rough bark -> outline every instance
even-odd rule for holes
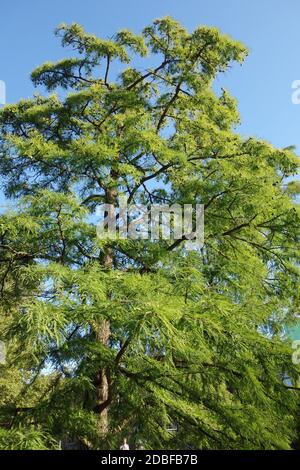
[[[96,394],[96,405],[95,409],[97,413],[99,413],[98,423],[99,435],[102,438],[106,436],[109,428],[108,409],[111,398],[110,381],[110,372],[108,368],[102,368],[98,370],[95,378]],[[111,332],[110,322],[106,319],[101,322],[100,324],[95,327],[95,332],[96,340],[109,348],[109,344]],[[110,247],[106,247],[101,262],[108,269],[112,269],[114,262],[112,249]],[[106,203],[116,205],[117,193],[116,189],[109,189],[106,190]],[[108,213],[107,216],[112,216],[112,213]],[[111,295],[109,292],[109,298]]]
[[[100,437],[105,437],[108,431],[108,409],[110,394],[109,385],[110,387],[109,378],[109,370],[106,368],[102,368],[98,370],[95,378],[96,392],[96,412],[99,413],[98,424],[99,433]],[[108,347],[109,344],[110,334],[110,325],[109,321],[105,320],[99,325],[96,331],[96,340]]]

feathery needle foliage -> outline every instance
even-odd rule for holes
[[[242,137],[234,130],[239,121],[236,100],[225,90],[214,92],[213,80],[233,63],[241,63],[247,55],[246,47],[212,28],[201,26],[191,33],[169,17],[155,21],[138,36],[124,29],[108,41],[86,33],[79,24],[61,25],[56,32],[65,47],[71,48],[73,56],[55,63],[47,62],[32,72],[32,81],[43,93],[4,107],[0,112],[0,169],[7,198],[14,198],[15,208],[0,215],[0,337],[7,345],[7,363],[0,366],[0,448],[57,448],[61,440],[86,448],[118,448],[121,437],[127,435],[133,446],[142,441],[144,448],[251,449],[290,449],[295,435],[298,395],[296,382],[300,370],[292,363],[290,342],[283,337],[283,325],[293,324],[299,311],[299,207],[295,201],[296,183],[285,184],[286,178],[297,173],[298,160],[292,148],[278,149],[259,139]],[[131,202],[149,204],[205,204],[205,245],[201,250],[187,251],[183,240],[175,244],[169,241],[97,239],[95,225],[95,209],[99,203],[114,203],[119,195],[126,195]]]

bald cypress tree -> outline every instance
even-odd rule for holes
[[[283,326],[294,322],[299,304],[298,271],[299,209],[293,196],[293,185],[285,186],[285,179],[297,172],[298,160],[292,148],[278,149],[259,139],[242,137],[234,130],[239,121],[236,102],[225,89],[217,94],[213,87],[214,79],[233,63],[241,63],[247,54],[246,47],[212,28],[202,26],[190,33],[172,18],[163,18],[146,27],[140,36],[123,29],[108,41],[86,33],[79,24],[61,25],[56,31],[64,46],[72,49],[74,55],[56,63],[47,62],[32,72],[32,81],[41,91],[31,98],[6,106],[0,111],[1,149],[0,169],[6,196],[15,200],[15,210],[4,213],[0,218],[1,296],[1,337],[7,342],[7,362],[0,370],[5,375],[13,368],[26,372],[26,392],[12,394],[0,403],[3,424],[11,416],[8,433],[32,431],[38,433],[36,446],[54,446],[60,439],[72,438],[88,448],[118,448],[121,436],[126,435],[134,446],[140,440],[146,448],[253,449],[288,449],[294,437],[297,409],[297,366],[292,364],[290,343],[283,336]],[[97,237],[95,211],[99,204],[116,204],[120,194],[137,204],[203,204],[205,209],[205,243],[202,249],[186,250],[186,237],[173,241]],[[47,386],[40,387],[38,380],[47,380]],[[26,393],[35,396],[26,402]]]

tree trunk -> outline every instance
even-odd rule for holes
[[[110,389],[110,372],[108,368],[101,368],[97,373],[95,378],[96,390],[96,409],[99,414],[98,421],[99,437],[103,438],[107,435],[109,427],[108,416],[108,408],[111,396]],[[96,340],[109,348],[109,342],[111,333],[110,322],[106,319],[96,326],[95,330]],[[103,253],[102,264],[109,269],[112,269],[114,261],[113,256],[113,250],[108,246]],[[117,191],[114,189],[106,189],[106,203],[115,205],[117,197]],[[113,215],[112,212],[107,214],[108,217]]]
[[[109,386],[110,386],[109,379],[109,371],[105,368],[101,368],[97,373],[95,382],[96,384],[96,409],[99,414],[98,421],[98,425],[99,433],[100,437],[105,437],[108,431],[108,409],[110,393]],[[108,320],[104,320],[97,329],[96,334],[96,340],[108,347],[109,344],[110,334],[110,324]]]

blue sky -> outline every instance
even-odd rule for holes
[[[119,29],[125,27],[138,32],[155,18],[170,15],[181,22],[190,30],[201,24],[217,26],[224,32],[245,43],[251,51],[243,67],[235,66],[218,79],[218,84],[229,89],[238,100],[242,121],[239,131],[243,134],[264,138],[279,147],[295,144],[300,154],[300,105],[293,105],[291,99],[291,85],[293,81],[300,78],[300,30],[299,26],[300,10],[299,0],[123,0],[106,1],[102,0],[53,0],[49,1],[33,0],[10,0],[0,5],[0,80],[6,81],[8,102],[14,102],[21,98],[30,96],[33,92],[29,77],[31,70],[43,62],[62,58],[66,53],[60,46],[58,39],[53,36],[53,30],[61,22],[79,22],[89,31],[105,37],[110,36]]]

